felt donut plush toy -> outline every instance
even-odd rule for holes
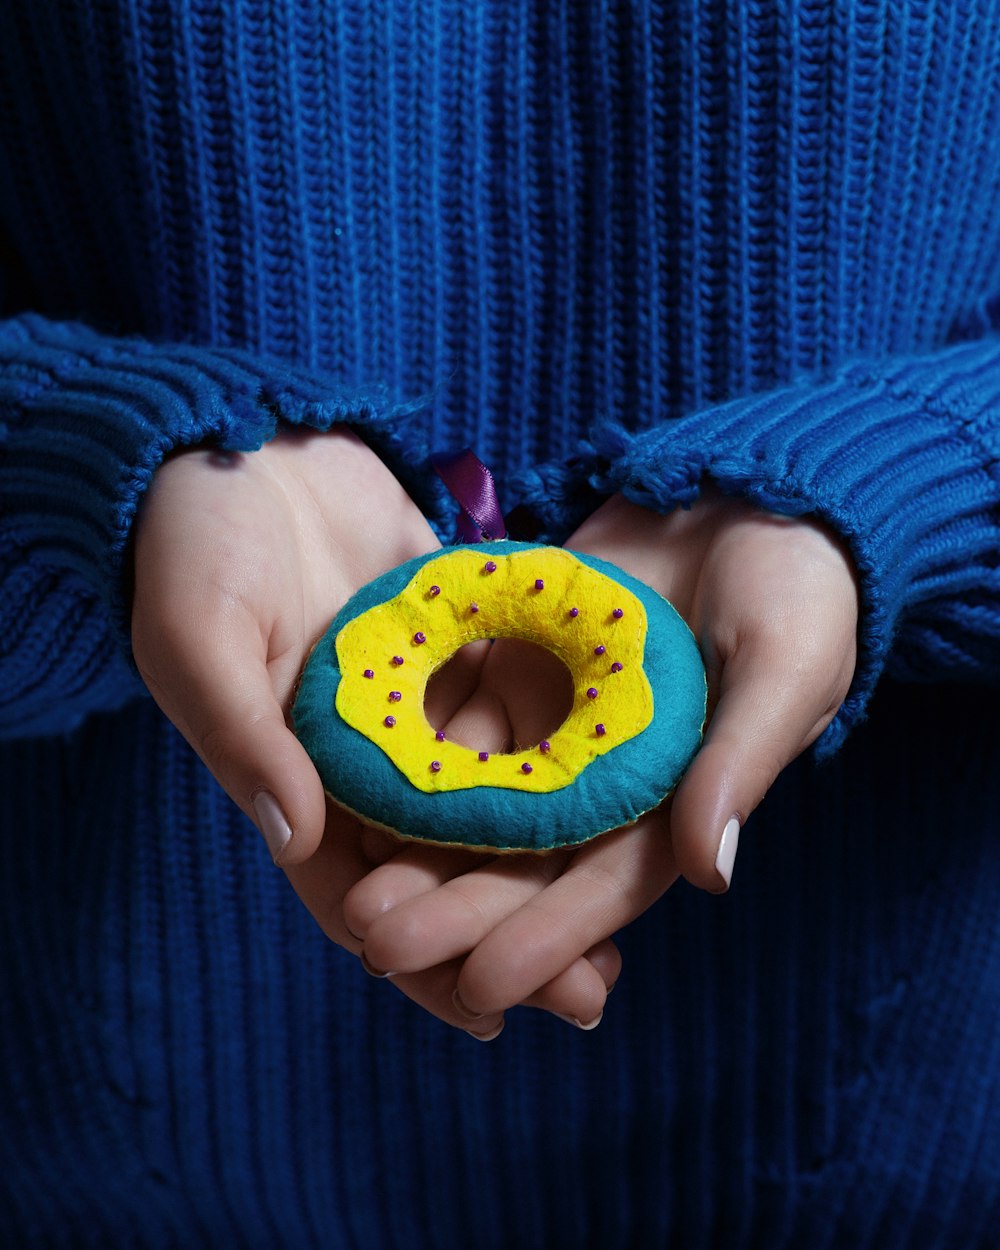
[[[503,540],[454,547],[409,561],[360,589],[338,614],[307,660],[293,705],[293,725],[332,798],[367,822],[410,839],[498,851],[545,850],[579,843],[636,820],[670,794],[700,744],[706,709],[706,675],[693,635],[672,606],[655,591],[607,562],[560,548]],[[450,740],[426,720],[424,698],[429,677],[469,641],[509,637],[523,639],[546,647],[567,665],[574,683],[573,704],[564,722],[545,740],[507,754],[487,753]]]

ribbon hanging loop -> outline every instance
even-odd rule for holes
[[[490,470],[467,448],[458,453],[431,456],[431,464],[459,505],[457,543],[473,543],[507,538],[507,532],[497,493],[495,482]]]

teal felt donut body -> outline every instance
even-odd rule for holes
[[[311,654],[302,675],[293,708],[293,725],[333,799],[368,822],[411,839],[501,851],[542,850],[576,844],[633,821],[660,803],[674,787],[700,744],[706,705],[706,675],[694,638],[672,606],[652,589],[611,564],[588,555],[506,540],[447,549],[411,560],[363,587],[339,612]],[[569,665],[576,689],[573,711],[549,741],[512,754],[491,756],[442,739],[423,715],[423,693],[430,673],[473,637],[523,637],[548,647]]]

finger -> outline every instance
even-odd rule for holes
[[[361,846],[364,827],[354,817],[329,802],[327,832],[319,851],[306,863],[284,869],[293,887],[326,936],[360,956],[363,944],[353,936],[344,919],[342,901],[367,872],[367,863]],[[621,957],[613,942],[604,940],[587,951],[583,957],[536,992],[526,1004],[556,1013],[579,1027],[588,1027],[601,1013],[606,996],[620,975]],[[461,960],[455,959],[418,973],[401,974],[381,969],[367,960],[366,969],[370,975],[386,979],[408,997],[448,1024],[480,1037],[496,1035],[503,1022],[501,1013],[474,1013],[454,997]]]
[[[377,966],[413,972],[466,954],[496,926],[551,883],[568,862],[569,852],[558,851],[543,855],[500,856],[463,873],[451,871],[458,861],[423,856],[419,862],[414,859],[404,866],[414,884],[429,887],[436,873],[449,873],[435,888],[414,889],[411,897],[392,906],[370,921],[364,931],[366,956]],[[351,917],[355,916],[354,896],[369,897],[365,882],[352,893]],[[393,864],[378,870],[386,883]],[[388,885],[380,883],[383,901]]]
[[[360,955],[363,943],[350,932],[344,918],[343,900],[353,886],[370,870],[361,845],[362,826],[358,819],[326,799],[327,817],[324,836],[316,852],[306,862],[281,866],[298,897],[326,936],[355,955]]]
[[[328,817],[326,832],[319,848],[307,862],[283,868],[297,894],[326,937],[356,955],[362,955],[362,943],[350,931],[344,919],[343,901],[352,888],[368,873],[369,867],[362,848],[363,825],[355,818],[327,799]],[[400,976],[368,964],[365,970],[374,977],[382,978],[437,1018],[482,1040],[491,1040],[503,1028],[503,1016],[499,1013],[470,1016],[454,1003],[454,995],[460,960],[418,973]]]
[[[230,603],[215,610],[204,606],[188,615],[179,610],[164,624],[158,652],[164,657],[154,672],[143,670],[143,676],[163,710],[179,728],[224,789],[259,828],[276,863],[299,864],[315,852],[322,838],[325,824],[324,794],[321,782],[307,753],[287,726],[266,666],[266,646],[259,623],[240,605]]]
[[[603,1011],[606,998],[620,975],[621,957],[613,941],[605,940],[595,945],[527,998],[523,1004],[545,1010],[581,1028],[593,1027]],[[389,976],[403,988],[421,984],[419,977],[423,971],[431,972],[438,964],[418,973],[393,972],[391,959],[386,959],[380,964],[369,956],[371,946],[366,942],[363,954],[364,965],[371,974]],[[478,1018],[480,1013],[469,1008],[458,996],[451,1001],[462,1020]],[[461,959],[441,961],[457,969],[461,966]]]
[[[472,1011],[499,1011],[523,1001],[576,960],[581,954],[634,919],[655,902],[678,877],[664,815],[659,811],[647,814],[634,825],[599,838],[576,852],[564,873],[490,931],[468,955],[460,971],[458,987],[461,999]]]
[[[492,649],[488,640],[484,639],[464,645],[439,669],[429,678],[424,699],[424,713],[433,729],[446,729],[449,723],[459,710],[473,695],[479,682],[484,664]]]
[[[508,752],[513,748],[513,737],[510,722],[502,698],[495,692],[478,686],[463,704],[456,709],[444,727],[449,740],[474,750],[487,751],[492,754]]]
[[[533,746],[556,731],[573,709],[574,681],[566,664],[549,650],[535,643],[522,639],[506,638],[497,641],[483,667],[481,685],[483,691],[501,703],[510,727],[510,749]]]
[[[392,983],[411,1000],[446,1023],[464,1031],[477,1040],[493,1041],[504,1028],[504,1016],[502,1012],[479,1013],[467,1010],[453,999],[461,961],[455,960],[418,973],[392,976]]]
[[[369,866],[362,847],[363,827],[358,820],[328,800],[328,821],[326,834],[316,853],[305,863],[283,868],[292,886],[327,938],[360,957],[364,943],[353,934],[345,918],[344,900],[368,874]],[[504,1027],[503,1013],[470,1013],[453,999],[461,960],[452,961],[420,972],[400,975],[390,968],[381,968],[365,959],[361,965],[371,977],[382,979],[444,1023],[467,1032],[478,1040],[493,1040]]]
[[[606,939],[577,959],[573,964],[537,990],[524,1001],[523,1005],[542,1009],[556,1015],[567,1023],[587,1031],[597,1026],[602,1018],[607,997],[620,975],[621,957],[614,943]]]
[[[597,943],[586,952],[583,957],[593,965],[600,975],[605,987],[606,994],[610,994],[620,978],[622,969],[622,957],[616,944],[612,939],[608,938]]]
[[[719,894],[729,888],[741,829],[781,771],[817,737],[834,715],[839,701],[830,691],[829,671],[822,671],[814,661],[800,660],[771,646],[743,647],[730,658],[722,670],[719,693],[704,743],[674,794],[671,815],[671,837],[679,871],[691,884]]]
[[[620,971],[621,959],[613,943],[604,941],[528,997],[522,1005],[544,1010],[577,1028],[588,1031],[600,1023],[608,995]],[[367,963],[368,974],[386,979],[413,1001],[445,1022],[469,1033],[480,1040],[493,1040],[503,1026],[504,1013],[479,1013],[466,1006],[455,991],[461,960],[453,960],[418,973],[402,974],[382,971]]]
[[[620,972],[621,960],[614,943],[607,941],[599,944],[538,990],[522,1004],[544,1010],[557,1016],[571,1026],[588,1031],[600,1024],[608,994]],[[504,1025],[503,1013],[478,1013],[467,1007],[456,993],[456,984],[461,965],[461,960],[453,960],[422,972],[413,974],[389,975],[391,982],[406,995],[445,1022],[464,1030],[480,1040],[494,1040]]]
[[[345,920],[352,932],[363,940],[380,917],[418,897],[430,893],[454,877],[470,871],[492,859],[479,852],[454,848],[410,844],[400,844],[396,853],[385,863],[367,873],[347,895],[344,901]],[[403,967],[390,952],[383,966]],[[368,835],[362,838],[362,850],[367,849]],[[376,964],[384,953],[379,951],[375,957]]]

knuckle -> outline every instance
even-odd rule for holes
[[[363,941],[366,937],[371,926],[381,913],[368,891],[364,890],[364,881],[348,893],[344,899],[340,909],[342,913],[344,924],[351,933]]]
[[[323,901],[312,913],[315,921],[326,938],[338,944],[344,944],[344,930],[349,928],[344,921],[341,907],[336,899]],[[357,946],[358,942],[352,945]]]
[[[591,893],[601,900],[601,910],[614,914],[620,911],[629,912],[637,903],[637,883],[631,879],[631,875],[612,870],[600,864],[592,862],[584,865],[580,868],[580,880],[582,884],[591,888]]]
[[[747,792],[751,798],[746,811],[741,813],[741,824],[745,823],[747,816],[764,798],[776,780],[783,768],[783,763],[772,754],[767,757],[756,760],[748,767],[746,776],[748,784]]]
[[[229,730],[220,726],[212,726],[198,735],[195,743],[197,751],[210,771],[221,780],[222,775],[226,772],[232,750],[232,736]]]
[[[506,945],[503,951],[476,948],[466,959],[459,978],[461,996],[464,1002],[485,1014],[500,1012],[522,1001],[550,977],[536,972],[542,952],[538,948],[521,943]]]
[[[462,884],[460,880],[445,882],[442,889],[452,897],[453,902],[457,903],[470,927],[478,933],[483,933],[489,930],[493,922],[483,898],[478,897],[475,890]]]
[[[424,949],[431,934],[430,927],[418,908],[401,908],[396,912],[387,913],[371,924],[365,939],[365,949],[372,961],[379,967],[405,968],[419,964],[420,952]]]
[[[141,647],[133,644],[133,657],[135,661],[137,670],[142,680],[158,704],[162,707],[168,700],[168,692],[161,679],[154,662],[145,656]]]

